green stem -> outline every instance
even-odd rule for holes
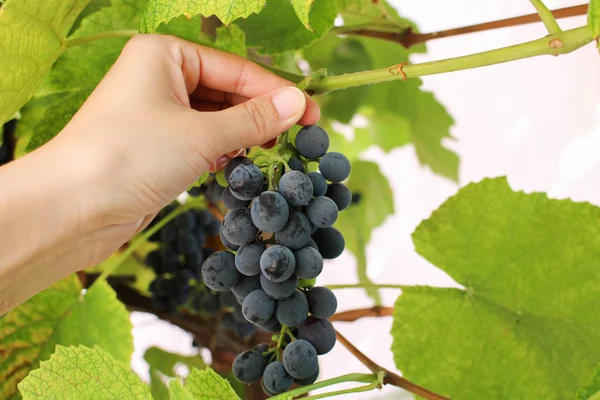
[[[405,285],[389,284],[385,284],[363,283],[358,284],[344,284],[326,285],[330,290],[351,289],[371,289],[369,288],[378,289],[397,289],[401,290],[409,287]]]
[[[205,200],[200,200],[196,201],[193,201],[178,207],[175,210],[168,214],[157,223],[141,235],[123,251],[118,259],[112,264],[106,267],[95,282],[105,280],[122,264],[133,254],[138,247],[149,239],[153,235],[173,219],[179,215],[202,203]]]
[[[407,28],[403,28],[396,24],[388,22],[384,23],[371,23],[352,25],[346,25],[335,27],[329,31],[329,34],[336,35],[341,35],[352,32],[365,30],[381,32],[397,32],[399,33],[405,30]]]
[[[69,38],[66,41],[66,47],[69,48],[96,41],[111,38],[127,37],[131,37],[140,33],[136,30],[116,30],[114,31],[107,31],[95,34],[84,36]]]
[[[466,56],[412,65],[398,65],[388,68],[329,77],[313,80],[307,89],[313,94],[324,94],[332,91],[365,85],[404,79],[404,75],[408,78],[412,78],[474,68],[542,55],[554,55],[565,54],[575,50],[592,41],[592,34],[590,28],[586,26],[550,35],[541,39],[512,46]]]
[[[600,400],[600,391],[597,392],[593,395],[591,397],[590,396],[588,400]]]
[[[529,0],[535,8],[546,28],[550,34],[557,34],[562,31],[551,11],[545,6],[541,0]]]
[[[303,386],[272,398],[270,400],[280,400],[295,397],[309,392],[315,390],[345,382],[372,383],[377,383],[377,374],[369,374],[353,373],[351,374],[343,375],[338,377],[322,381],[311,385]]]
[[[304,400],[314,400],[331,397],[347,394],[363,392],[370,391],[378,387],[378,382],[372,382],[371,384],[348,389],[330,392],[320,394],[311,396],[304,397]]]

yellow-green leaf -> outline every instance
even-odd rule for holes
[[[589,5],[588,12],[588,24],[592,31],[593,38],[597,41],[597,45],[600,50],[600,0],[591,0]]]
[[[585,386],[580,388],[576,393],[575,400],[584,400],[593,399],[593,395],[599,396],[596,399],[600,398],[600,366],[599,364],[590,382]]]
[[[123,364],[114,359],[109,353],[96,346],[92,349],[83,346],[77,347],[56,346],[56,351],[51,357],[49,361],[43,361],[38,369],[32,372],[19,384],[19,388],[25,400],[42,398],[49,399],[108,399],[149,400],[153,399],[147,386],[143,382]]]
[[[291,0],[291,3],[297,16],[302,23],[308,30],[313,31],[313,28],[311,27],[309,18],[311,7],[315,0]]]
[[[246,57],[247,55],[247,51],[244,32],[235,24],[230,24],[230,25],[218,28],[216,34],[215,46],[223,50]]]
[[[128,365],[133,349],[133,342],[129,317],[124,305],[117,300],[114,291],[104,282],[99,282],[86,292],[82,294],[82,287],[76,276],[71,276],[35,296],[0,319],[0,399],[9,399],[16,394],[17,385],[30,371],[38,366],[40,361],[48,359],[57,344],[68,345],[77,345],[82,344],[87,346],[100,345],[121,362]]]
[[[197,400],[197,398],[190,392],[184,387],[179,379],[175,379],[169,382],[169,400]]]
[[[167,376],[175,377],[174,367],[179,363],[187,365],[190,369],[193,368],[204,369],[206,366],[200,355],[194,356],[186,356],[168,352],[157,347],[150,347],[144,355],[144,359],[151,367]]]
[[[189,18],[199,15],[206,17],[214,15],[221,20],[224,24],[228,24],[233,21],[239,18],[245,18],[254,13],[259,13],[265,5],[266,0],[150,0],[141,20],[140,30],[145,33],[151,33],[155,32],[160,24],[168,22],[173,19],[182,15]]]
[[[7,0],[0,11],[0,69],[2,73],[0,77],[0,124],[12,118],[15,113],[26,103],[40,84],[54,63],[65,50],[66,37],[79,14],[90,1],[88,0]]]
[[[203,370],[193,369],[187,379],[185,387],[188,391],[199,399],[206,400],[239,400],[239,398],[227,380],[223,378],[213,371],[210,367],[207,367]]]

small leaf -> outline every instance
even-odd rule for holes
[[[168,352],[157,347],[150,347],[144,355],[145,361],[153,368],[170,377],[175,377],[176,375],[173,369],[179,363],[186,364],[190,369],[194,368],[203,369],[207,366],[199,355],[195,356],[186,356]]]
[[[57,346],[56,351],[49,360],[41,362],[40,368],[30,373],[19,385],[19,389],[23,396],[24,400],[44,398],[82,399],[152,399],[149,389],[136,375],[106,352],[97,346],[91,349],[82,346],[78,347],[69,347]]]
[[[575,400],[585,400],[592,399],[592,396],[597,395],[600,399],[600,366],[599,364],[590,382],[586,386],[579,388],[575,396]]]
[[[223,378],[213,371],[210,367],[207,367],[203,370],[193,369],[187,379],[185,386],[187,390],[199,399],[206,400],[239,400],[239,398],[227,380]]]
[[[295,11],[297,16],[302,23],[308,30],[313,31],[313,29],[310,24],[309,17],[311,7],[315,0],[291,0],[291,3]]]
[[[175,379],[169,382],[169,395],[170,400],[197,400],[197,398],[182,385],[180,379]]]
[[[598,262],[600,251],[600,208],[587,203],[576,203],[570,200],[552,200],[542,193],[527,194],[512,191],[505,178],[495,178],[468,185],[448,200],[427,220],[422,222],[413,234],[416,252],[443,270],[466,289],[420,287],[404,289],[395,306],[392,348],[396,365],[409,380],[454,399],[572,399],[577,390],[588,382],[600,358],[600,308],[596,307],[600,285]]]
[[[247,56],[247,51],[244,32],[235,24],[230,24],[230,25],[218,28],[217,27],[216,35],[215,46],[223,50],[245,57]]]
[[[239,18],[245,18],[254,13],[259,13],[265,5],[266,0],[204,0],[200,1],[192,0],[150,0],[141,20],[140,31],[144,33],[154,33],[160,24],[168,22],[173,19],[182,15],[190,17],[200,15],[206,17],[214,15],[218,18],[226,25]]]
[[[7,121],[28,101],[49,71],[52,65],[65,50],[66,37],[79,14],[89,2],[89,0],[8,0],[3,4],[0,14],[0,23],[2,27],[0,31],[0,69],[2,73],[0,77],[0,125]]]
[[[246,42],[249,47],[256,47],[259,52],[265,54],[272,54],[281,53],[292,50],[297,50],[305,47],[322,36],[334,27],[334,21],[337,15],[337,5],[335,0],[320,0],[314,3],[310,12],[310,20],[313,31],[307,30],[297,17],[289,0],[270,0],[261,14],[253,15],[244,20],[239,20],[237,23],[246,35]]]
[[[68,345],[77,345],[82,344],[88,346],[98,345],[102,346],[122,363],[128,364],[133,350],[132,327],[125,306],[117,300],[115,292],[104,282],[98,282],[83,295],[82,287],[76,276],[71,276],[35,296],[0,319],[0,398],[7,399],[16,394],[16,384],[42,361],[48,359],[57,344]]]
[[[347,187],[354,193],[359,193],[361,197],[359,204],[353,204],[347,209],[341,212],[336,227],[344,234],[347,249],[356,256],[358,266],[357,271],[359,283],[371,283],[367,273],[366,247],[369,242],[373,230],[384,222],[388,216],[394,213],[393,193],[386,178],[380,171],[376,163],[364,161],[355,161],[352,166],[352,172]],[[377,289],[365,289],[377,304],[380,304],[381,300]]]

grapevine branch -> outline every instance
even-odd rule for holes
[[[550,34],[555,34],[561,32],[561,29],[552,13],[544,4],[541,0],[529,0],[535,8],[540,18],[544,24],[546,28]]]
[[[341,334],[337,330],[336,333],[338,342],[342,344],[347,349],[362,363],[370,370],[375,373],[383,371],[385,375],[383,380],[383,384],[387,384],[404,389],[414,394],[429,400],[451,400],[447,398],[417,385],[402,377],[382,367],[373,361],[356,347]]]
[[[334,34],[356,35],[376,38],[396,42],[407,48],[433,40],[438,39],[491,30],[523,25],[542,21],[540,15],[536,13],[526,15],[468,26],[428,33],[416,33],[410,28],[399,31],[397,27],[369,25],[351,26],[345,26],[334,28]],[[588,8],[587,4],[558,9],[550,12],[553,17],[557,19],[583,15],[587,14]]]
[[[384,307],[376,306],[376,307],[357,309],[338,313],[329,318],[332,322],[336,321],[345,322],[353,322],[361,318],[368,317],[377,317],[392,316],[394,309],[390,307]]]

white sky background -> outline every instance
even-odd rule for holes
[[[407,146],[385,155],[377,149],[369,149],[362,158],[377,161],[393,187],[396,213],[374,232],[368,251],[369,276],[376,282],[446,286],[456,285],[453,280],[415,253],[410,236],[416,226],[460,187],[483,178],[507,175],[511,186],[517,190],[549,192],[550,197],[589,201],[600,206],[600,57],[592,44],[571,54],[558,57],[546,56],[473,70],[423,77],[424,89],[433,91],[457,122],[451,131],[455,140],[446,144],[460,155],[460,185],[435,175],[420,165],[412,147]],[[390,0],[403,14],[417,22],[422,32],[435,31],[530,13],[534,11],[528,0],[418,0]],[[536,39],[546,34],[542,23],[467,35],[429,42],[427,54],[414,56],[411,61],[416,63],[469,54]],[[135,350],[132,367],[145,378],[149,374],[142,358],[145,348],[154,344],[171,351],[193,355],[190,336],[150,316],[133,313]],[[383,366],[395,370],[391,350],[391,318],[370,318],[351,323],[336,323],[336,327],[360,349]],[[322,380],[348,373],[367,371],[340,344],[332,352],[320,358]],[[319,284],[356,283],[355,259],[346,253],[334,261],[328,262],[319,280]],[[359,290],[337,291],[340,311],[371,306],[371,301]],[[407,398],[397,388],[387,388],[380,393],[349,395],[345,399]],[[545,4],[552,9],[584,3],[583,0],[546,0]],[[585,24],[584,16],[558,21],[562,28],[571,28]],[[384,304],[392,306],[399,291],[382,291]]]

